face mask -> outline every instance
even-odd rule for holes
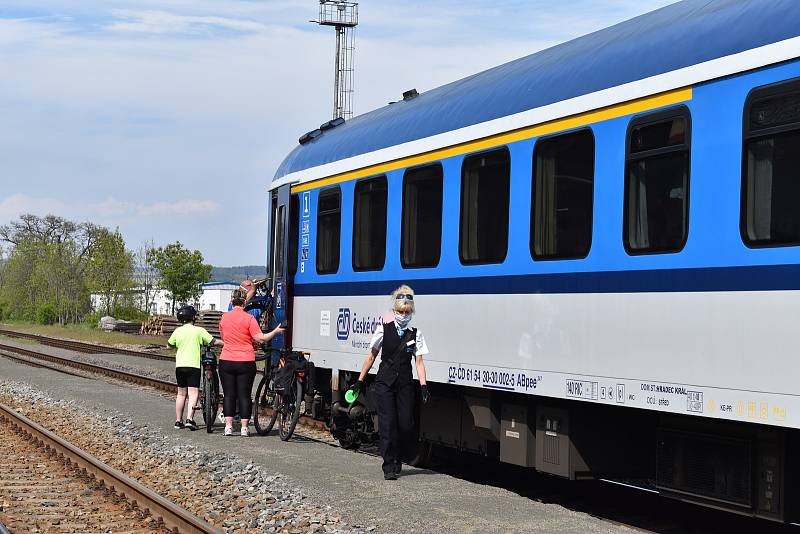
[[[405,328],[409,323],[411,319],[411,314],[401,314],[397,312],[394,312],[394,319],[397,324],[400,328]]]

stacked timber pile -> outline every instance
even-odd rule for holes
[[[166,335],[171,335],[174,330],[179,326],[179,324],[176,318],[168,315],[152,315],[141,326],[140,333],[143,335],[159,336]]]
[[[167,315],[152,315],[145,322],[141,324],[140,332],[142,335],[161,336],[170,336],[180,324],[175,317]],[[216,337],[220,337],[219,326],[219,322],[223,312],[215,311],[206,311],[200,313],[196,319],[195,324],[204,328],[211,334]]]
[[[223,313],[219,311],[204,311],[199,314],[197,320],[195,321],[195,325],[203,327],[213,336],[220,338],[219,323]]]
[[[98,328],[105,331],[111,331],[138,334],[143,323],[119,320],[109,316],[103,316],[98,323]]]
[[[117,332],[121,332],[133,334],[139,334],[141,329],[142,324],[141,322],[123,321],[118,321],[114,326],[113,331]]]

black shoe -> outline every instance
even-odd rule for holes
[[[387,480],[397,480],[398,478],[398,474],[395,472],[391,472],[387,473],[384,473],[384,479]]]
[[[173,426],[174,429],[182,429],[185,427],[184,423],[178,420],[176,420]]]
[[[402,470],[402,465],[399,461],[395,466],[395,468],[394,473],[399,476]],[[187,422],[188,424],[188,421]]]
[[[187,419],[185,422],[185,427],[190,429],[191,431],[195,431],[199,429],[196,423],[191,419]]]

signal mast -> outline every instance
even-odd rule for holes
[[[333,109],[333,119],[340,118],[347,120],[352,117],[353,83],[353,75],[354,29],[358,23],[358,2],[339,0],[320,0],[319,11],[319,20],[310,21],[323,26],[334,26],[336,33],[336,46]]]

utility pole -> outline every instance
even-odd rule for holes
[[[320,0],[319,19],[310,21],[323,26],[334,26],[336,33],[335,68],[334,82],[333,119],[340,118],[347,120],[352,117],[353,83],[353,75],[354,29],[358,23],[358,2],[339,0]]]

